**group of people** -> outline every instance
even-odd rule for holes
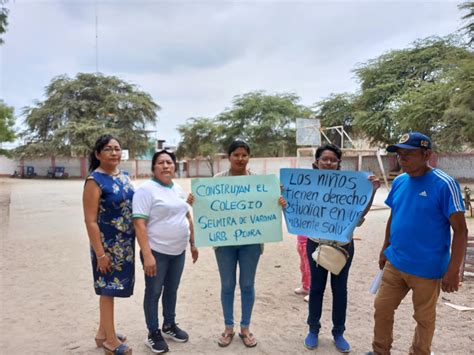
[[[199,254],[194,242],[194,231],[190,208],[195,199],[173,181],[177,157],[169,150],[160,150],[154,154],[151,167],[153,177],[135,191],[127,175],[119,169],[121,150],[119,139],[105,134],[98,139],[90,156],[90,174],[86,180],[83,197],[85,221],[90,241],[95,293],[99,295],[100,318],[95,340],[98,347],[103,347],[107,354],[132,354],[126,337],[114,330],[114,297],[131,297],[134,285],[134,257],[135,235],[140,248],[140,256],[145,275],[145,293],[143,305],[148,333],[145,343],[153,353],[163,353],[169,350],[165,337],[180,342],[187,342],[189,335],[177,326],[175,313],[178,287],[184,266],[186,250],[189,243],[193,262],[197,261]],[[378,265],[384,270],[381,287],[376,296],[374,337],[372,345],[374,354],[389,354],[393,340],[394,311],[409,290],[413,290],[413,303],[417,325],[410,354],[429,354],[435,325],[436,303],[440,290],[452,292],[458,289],[460,267],[467,238],[467,231],[460,189],[456,181],[438,169],[430,168],[431,142],[427,136],[414,132],[403,136],[398,144],[390,146],[386,149],[397,154],[398,161],[405,173],[396,178],[386,202],[391,209]],[[233,313],[237,266],[238,264],[242,307],[239,336],[246,347],[256,347],[257,339],[249,330],[255,297],[255,276],[263,244],[218,247],[214,249],[221,282],[221,301],[224,319],[224,331],[217,338],[218,346],[225,347],[230,345],[235,335]],[[303,273],[309,269],[311,275],[303,274],[302,287],[296,291],[309,294],[308,319],[309,332],[304,341],[305,348],[317,349],[325,285],[329,272],[310,257],[320,242],[299,235],[298,244]],[[354,251],[354,242],[342,246],[350,256],[339,275],[331,274],[333,336],[336,348],[342,352],[350,352],[350,345],[344,337],[347,303],[347,287],[349,271]],[[249,175],[253,174],[247,167],[250,157],[250,147],[243,140],[236,140],[229,146],[228,153],[230,164],[229,170],[219,173],[216,177]],[[339,170],[341,165],[342,151],[336,146],[329,144],[318,147],[313,168]],[[374,176],[370,176],[373,187],[372,197],[359,222],[361,224],[371,205],[380,181]],[[161,297],[163,320],[160,328],[158,316],[158,304]],[[281,196],[278,202],[284,209],[286,202]],[[454,231],[451,244],[450,228]]]

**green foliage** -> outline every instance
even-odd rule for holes
[[[13,127],[14,127],[15,121],[14,115],[14,111],[13,107],[8,106],[0,99],[0,143],[5,142],[11,142],[15,139],[15,135]]]
[[[460,10],[464,10],[468,12],[468,13],[463,16],[462,19],[466,24],[462,28],[465,32],[468,37],[468,43],[471,47],[472,46],[474,45],[474,2],[472,1],[468,1],[460,4],[458,7]]]
[[[1,35],[6,32],[8,24],[8,10],[5,6],[7,0],[0,0],[0,35]],[[0,36],[0,45],[4,43],[4,41]]]
[[[463,144],[472,144],[471,133],[472,119],[472,71],[473,54],[452,37],[444,38],[433,37],[415,42],[412,48],[391,51],[358,67],[355,72],[361,83],[361,90],[354,102],[354,124],[357,129],[365,133],[374,144],[387,144],[395,142],[401,134],[411,130],[416,130],[440,139],[437,143],[438,150],[461,148]]]
[[[220,150],[220,146],[218,142],[221,130],[219,125],[214,120],[207,118],[189,118],[184,125],[178,125],[178,130],[181,136],[181,141],[176,153],[177,157],[181,159],[185,157],[192,158],[205,158],[208,163],[211,170],[211,174],[214,175],[214,162],[217,154]]]
[[[156,111],[161,108],[154,102],[149,94],[139,90],[133,85],[113,76],[105,76],[98,74],[79,73],[74,80],[65,75],[54,78],[45,90],[46,101],[37,102],[35,106],[25,108],[23,113],[26,117],[25,122],[28,127],[22,134],[27,142],[24,146],[17,148],[17,153],[24,156],[46,156],[50,155],[63,156],[86,156],[91,149],[98,136],[105,133],[116,135],[120,139],[122,147],[129,150],[129,154],[132,160],[136,155],[143,153],[147,148],[148,137],[146,129],[146,124],[156,124]]]
[[[449,103],[439,123],[441,129],[437,130],[434,135],[435,141],[442,147],[449,148],[449,150],[459,150],[464,145],[474,146],[474,53],[471,52],[469,58],[460,62],[459,66],[455,71],[449,87]]]
[[[354,110],[353,101],[354,103],[354,95],[344,93],[342,94],[332,94],[328,97],[314,104],[313,108],[315,109],[317,116],[321,121],[321,126],[324,127],[343,126],[344,130],[349,134],[353,133],[357,134],[356,128],[353,124],[354,118],[353,114]],[[340,134],[336,132],[327,130],[325,133],[332,142],[340,146],[341,140]]]
[[[297,95],[288,93],[269,95],[262,91],[257,91],[234,97],[231,108],[226,110],[216,118],[222,128],[222,146],[227,147],[235,138],[241,138],[247,141],[251,147],[252,155],[263,157],[271,156],[294,155],[296,151],[296,135],[295,126],[296,118],[308,118],[314,115],[313,111],[297,102],[301,101]]]

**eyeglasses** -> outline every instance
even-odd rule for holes
[[[122,149],[118,147],[104,147],[102,150],[102,152],[110,153],[113,152],[117,153],[121,153]]]
[[[325,164],[334,164],[334,165],[339,163],[340,161],[339,159],[331,158],[321,158],[316,160]]]

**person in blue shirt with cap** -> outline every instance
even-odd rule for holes
[[[441,288],[444,292],[453,292],[458,290],[460,269],[465,249],[468,234],[459,184],[451,177],[442,171],[429,166],[432,145],[429,137],[418,132],[412,132],[402,136],[398,144],[387,146],[387,152],[396,153],[399,164],[405,173],[396,178],[385,202],[392,210],[386,226],[385,238],[379,258],[379,267],[384,270],[381,285],[375,300],[373,354],[389,355],[393,339],[394,312],[411,289],[414,311],[414,318],[417,323],[409,353],[419,355],[430,354],[432,339],[435,331],[436,305]],[[451,240],[451,227],[454,234]]]

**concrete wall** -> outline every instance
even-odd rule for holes
[[[87,161],[83,158],[65,158],[25,159],[21,161],[12,160],[0,155],[0,176],[10,176],[20,165],[29,166],[34,166],[36,174],[40,177],[45,177],[50,166],[64,166],[70,177],[83,178],[87,172]],[[439,168],[456,179],[466,181],[474,181],[474,153],[451,153],[437,155],[430,161],[432,165]],[[279,174],[280,168],[311,168],[313,160],[311,157],[281,157],[279,158],[250,158],[249,168],[258,174]],[[151,175],[151,160],[131,160],[121,162],[121,169],[127,171],[131,177],[146,177]],[[204,160],[190,160],[187,165],[188,170],[183,173],[185,177],[207,177],[212,175],[208,163]],[[369,171],[381,175],[376,156],[363,155],[361,171]],[[342,163],[342,170],[357,170],[359,161],[357,156],[345,156]],[[393,169],[396,163],[394,156],[382,156],[382,161],[386,174]],[[229,168],[228,159],[219,159],[214,162],[214,174]]]
[[[451,176],[458,180],[474,180],[474,153],[461,153],[457,154],[450,153],[446,154],[438,155],[437,167],[444,171]]]
[[[17,165],[19,165],[17,161],[8,158],[4,156],[0,156],[0,175],[6,176],[10,176],[14,171],[18,169]]]
[[[444,171],[456,179],[464,181],[474,181],[474,153],[448,153],[434,155],[433,159],[430,160],[430,164]],[[312,157],[281,157],[279,158],[251,158],[248,167],[257,174],[279,174],[279,168],[311,168],[314,160]],[[211,176],[210,170],[206,162],[202,160],[191,160],[187,163],[189,168],[187,174],[188,177],[204,177]],[[377,175],[381,175],[377,157],[372,155],[363,155],[362,160],[362,166],[360,170],[372,172]],[[359,160],[358,156],[344,156],[342,163],[342,170],[358,170]],[[394,170],[396,163],[396,158],[392,155],[381,156],[383,166],[386,174]],[[225,170],[229,168],[229,163],[227,159],[222,159],[214,164],[215,173]]]

